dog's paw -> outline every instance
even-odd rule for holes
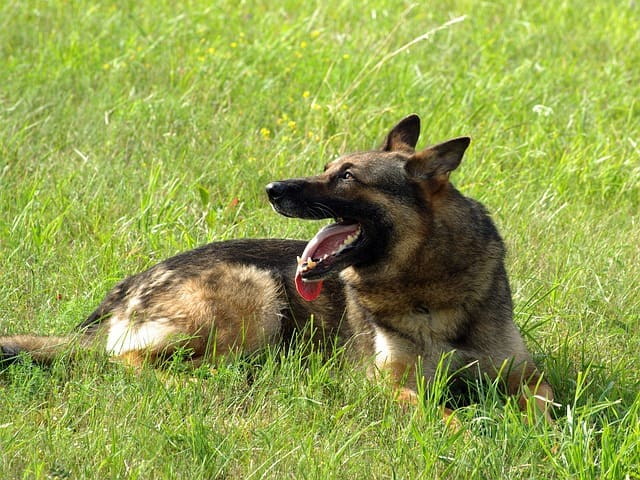
[[[400,405],[407,406],[416,406],[418,403],[418,397],[417,393],[413,390],[406,387],[402,387],[397,390],[395,399]]]

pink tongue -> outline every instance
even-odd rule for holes
[[[314,281],[303,281],[299,273],[296,273],[295,279],[295,283],[297,291],[302,298],[307,301],[313,301],[320,295],[323,283],[322,280]]]
[[[350,235],[356,232],[360,228],[358,224],[331,224],[321,229],[310,241],[305,248],[301,258],[305,261],[310,258],[314,258],[319,259],[326,254],[330,255],[338,250],[346,238]],[[295,277],[295,282],[296,288],[301,297],[307,301],[313,301],[320,295],[323,284],[322,280],[303,281],[301,274],[301,265],[298,265]]]

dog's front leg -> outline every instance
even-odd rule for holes
[[[395,398],[400,404],[416,405],[418,400],[417,392],[416,369],[418,356],[414,351],[414,347],[407,339],[376,327],[375,334],[375,347],[374,366],[370,376],[377,377],[382,376],[389,380],[395,392]]]
[[[512,369],[507,378],[507,382],[509,394],[517,397],[518,404],[522,412],[526,412],[529,401],[533,397],[537,411],[543,414],[546,421],[550,424],[554,424],[551,414],[551,410],[554,404],[554,395],[551,386],[542,378],[542,374],[533,366],[529,364],[525,364],[520,368]]]

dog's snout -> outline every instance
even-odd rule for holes
[[[288,195],[298,192],[301,188],[301,184],[299,182],[288,180],[290,181],[278,181],[269,183],[266,187],[266,191],[271,201],[276,201]]]

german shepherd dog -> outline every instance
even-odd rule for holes
[[[363,361],[372,377],[382,373],[392,381],[401,401],[415,402],[420,373],[429,382],[444,354],[450,354],[451,369],[501,380],[510,395],[516,395],[523,409],[532,396],[548,420],[553,395],[551,387],[542,379],[513,320],[511,293],[504,265],[505,248],[498,232],[482,204],[463,196],[449,181],[449,174],[458,167],[471,139],[462,136],[416,152],[420,126],[418,115],[405,117],[389,132],[380,149],[347,155],[327,164],[322,175],[272,182],[265,189],[275,211],[288,217],[316,220],[334,219],[308,242],[277,239],[247,239],[211,243],[168,259],[117,284],[98,307],[77,329],[77,335],[66,337],[12,336],[0,337],[0,359],[11,362],[25,352],[44,364],[63,351],[100,344],[107,353],[133,365],[162,362],[177,352],[189,352],[189,361],[198,364],[229,352],[252,352],[289,339],[312,319],[320,335],[338,339],[337,343]]]

